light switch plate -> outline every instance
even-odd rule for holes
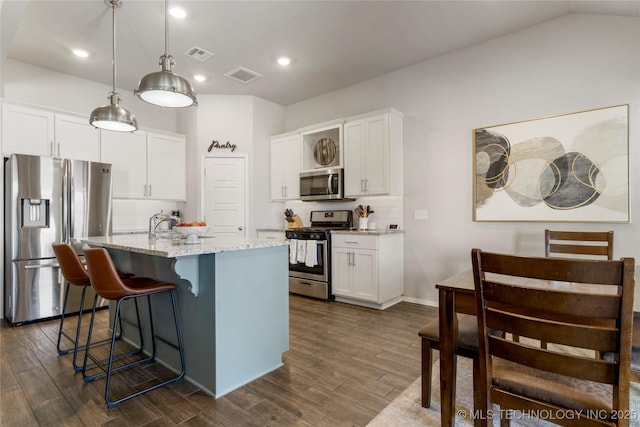
[[[428,210],[426,209],[419,209],[414,211],[414,219],[417,220],[427,220],[428,218]]]

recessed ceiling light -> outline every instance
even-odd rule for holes
[[[206,81],[206,77],[203,75],[202,75],[197,74],[192,77],[197,81],[201,82]]]
[[[73,49],[73,54],[81,58],[86,58],[90,55],[89,54],[86,50],[80,49]]]
[[[291,59],[290,58],[285,56],[282,56],[277,59],[278,64],[285,66],[289,65],[291,63]]]
[[[185,10],[179,7],[174,7],[170,8],[169,12],[172,16],[176,18],[181,19],[185,18],[187,14]]]

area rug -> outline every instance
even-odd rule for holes
[[[368,427],[395,427],[440,426],[439,362],[436,362],[433,367],[431,408],[421,408],[421,377],[417,379],[369,423]],[[455,420],[455,426],[473,426],[472,412],[473,408],[472,377],[472,362],[469,358],[458,357]],[[631,382],[630,416],[630,425],[640,425],[640,384]],[[549,427],[557,425],[543,420],[527,418],[523,418],[522,414],[509,412],[511,416],[511,427]],[[495,419],[493,419],[493,426],[499,427],[499,421],[498,408],[494,406]]]

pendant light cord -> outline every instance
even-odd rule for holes
[[[116,94],[116,23],[115,14],[116,4],[118,0],[112,0],[111,4],[112,6],[112,46],[113,44],[112,51],[112,59],[113,77],[112,81],[113,87],[113,91],[112,93]]]
[[[165,20],[165,58],[168,54],[168,0],[165,0],[165,12],[164,10]]]

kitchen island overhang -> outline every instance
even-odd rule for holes
[[[185,349],[186,379],[217,398],[257,378],[282,366],[282,354],[288,350],[289,341],[288,300],[288,246],[286,241],[243,238],[205,238],[195,245],[175,242],[169,239],[150,240],[146,234],[83,238],[82,242],[91,246],[107,248],[119,270],[176,284],[178,295],[179,321]],[[172,317],[155,313],[170,313],[170,302],[157,298],[152,300],[156,333],[161,336],[171,336]],[[179,358],[174,350],[160,342],[157,360],[173,369],[179,368]],[[135,342],[133,330],[125,326],[125,338]],[[133,307],[123,308],[123,314],[128,317],[135,316]],[[145,328],[145,344],[152,341]]]

